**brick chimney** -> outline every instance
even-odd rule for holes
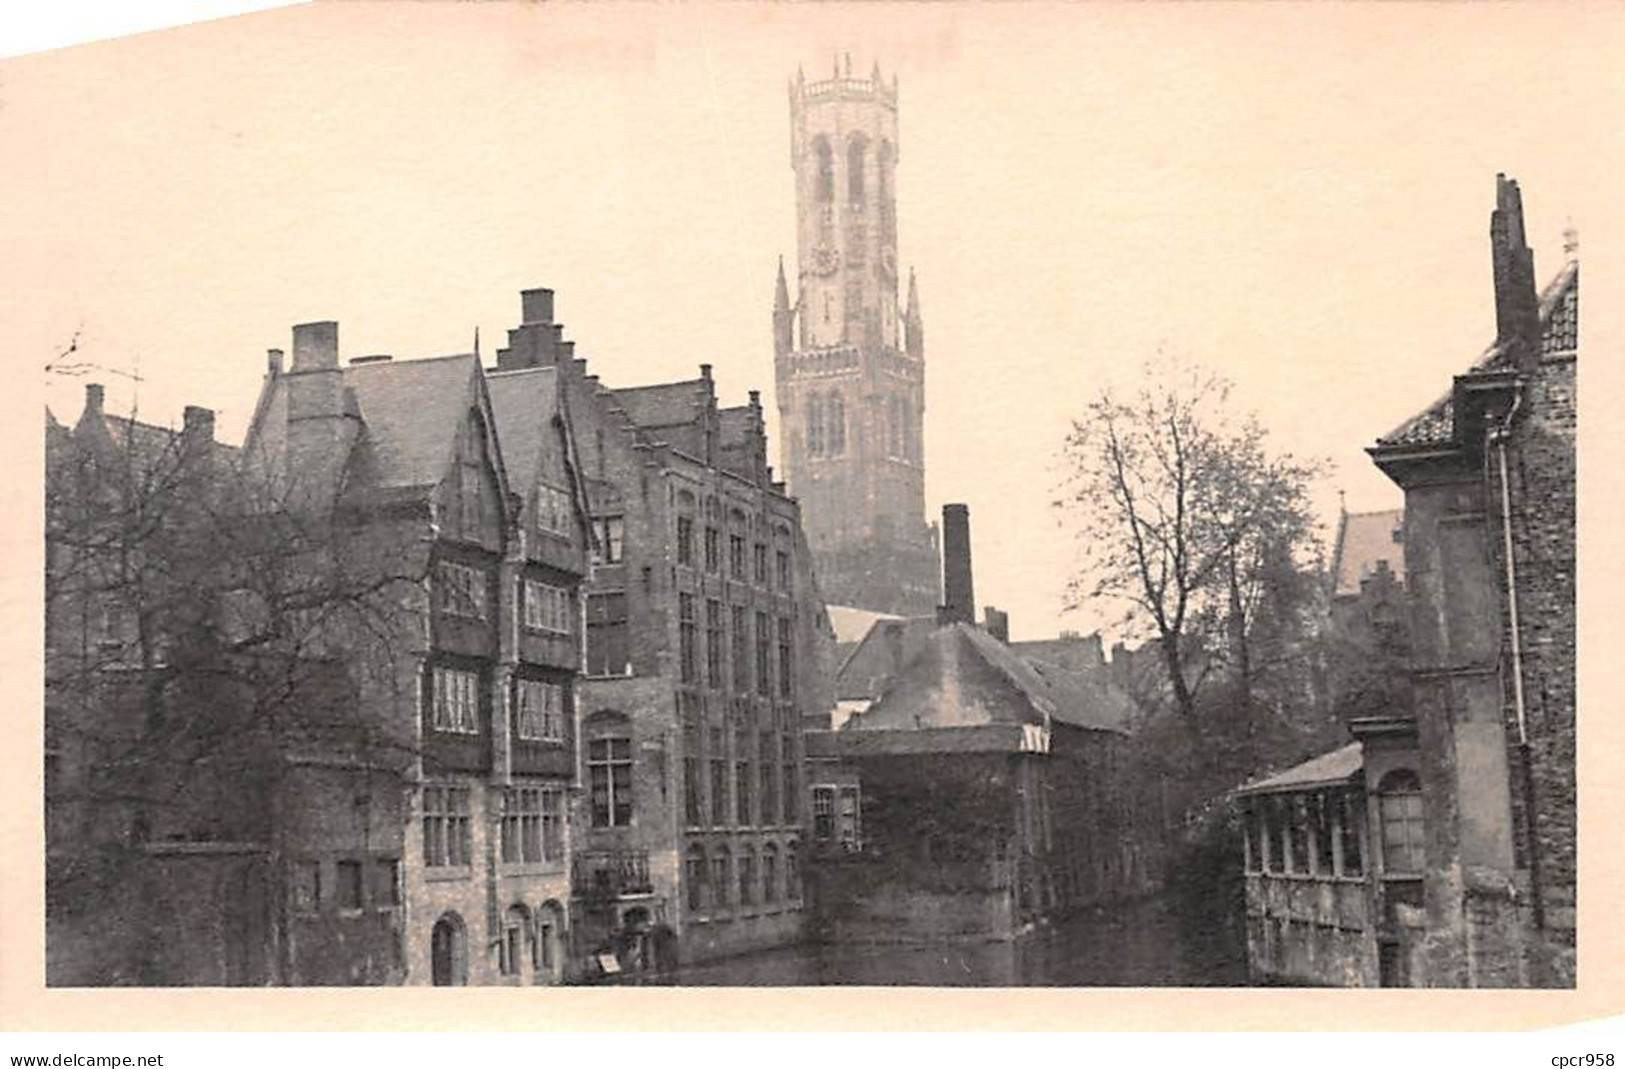
[[[562,341],[563,326],[554,321],[554,290],[547,288],[535,288],[521,291],[521,326],[508,330],[508,346],[497,350],[497,371],[506,371],[555,366],[562,362],[567,363],[573,356],[573,342]]]
[[[187,438],[201,442],[210,442],[214,441],[215,414],[212,409],[188,404],[184,409],[183,418],[183,433]]]
[[[990,635],[1005,644],[1009,644],[1009,614],[992,606],[985,606],[984,611],[984,630]]]
[[[293,361],[285,377],[288,401],[287,452],[287,474],[303,506],[323,508],[331,505],[356,431],[355,421],[347,414],[344,399],[343,373],[338,363],[338,323],[330,321],[296,325],[293,329]]]
[[[533,325],[552,324],[554,312],[554,291],[549,288],[535,288],[521,291],[522,313],[521,325]]]
[[[104,409],[105,393],[103,385],[99,383],[88,383],[85,387],[85,400],[84,407],[75,425],[75,434],[92,433],[106,435]]]
[[[975,625],[975,602],[973,586],[968,513],[968,506],[962,503],[952,503],[943,505],[943,528],[942,547],[944,603],[939,610],[938,622],[943,625],[959,622]]]
[[[1496,207],[1492,212],[1490,230],[1498,344],[1519,364],[1532,361],[1538,353],[1540,333],[1537,296],[1531,249],[1527,246],[1520,189],[1516,181],[1498,173]]]

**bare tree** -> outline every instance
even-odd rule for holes
[[[1174,707],[1188,725],[1198,724],[1202,686],[1223,666],[1241,705],[1250,707],[1260,668],[1259,641],[1265,620],[1281,623],[1293,577],[1309,566],[1317,547],[1307,493],[1321,465],[1269,450],[1266,432],[1255,417],[1233,412],[1228,381],[1194,367],[1149,365],[1137,393],[1126,399],[1104,389],[1075,421],[1062,451],[1067,473],[1058,505],[1075,526],[1082,566],[1068,588],[1069,604],[1115,603],[1127,628],[1148,631],[1159,649]]]
[[[257,843],[263,847],[271,926],[285,933],[286,811],[297,799],[301,761],[342,769],[362,787],[375,779],[383,796],[415,757],[409,717],[357,700],[358,689],[397,689],[396,712],[412,710],[413,694],[399,693],[399,662],[425,591],[427,556],[371,551],[365,529],[330,511],[317,515],[294,506],[288,488],[213,439],[208,412],[189,410],[186,428],[173,431],[119,416],[85,422],[81,433],[48,427],[46,486],[46,679],[48,882],[52,912],[142,908],[139,873],[154,843]],[[163,948],[138,946],[109,953],[98,982],[163,982],[139,966]],[[156,927],[132,920],[118,934],[153,938]],[[286,959],[264,963],[266,978],[287,981]],[[287,940],[274,933],[268,944],[286,950]]]

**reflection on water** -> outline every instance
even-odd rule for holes
[[[683,968],[668,981],[680,985],[733,986],[898,985],[951,986],[1209,986],[1246,984],[1245,962],[1235,932],[1182,922],[1172,901],[1165,897],[1075,917],[1016,941],[914,945],[809,945],[781,948]]]

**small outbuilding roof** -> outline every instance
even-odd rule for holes
[[[1357,782],[1363,773],[1363,750],[1361,742],[1355,741],[1263,779],[1244,785],[1232,792],[1236,797],[1269,793],[1302,791],[1320,787],[1345,785]]]

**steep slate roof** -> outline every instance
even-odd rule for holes
[[[1539,317],[1542,331],[1541,352],[1542,357],[1574,353],[1577,346],[1578,263],[1570,262],[1543,290],[1539,298]],[[1422,412],[1377,439],[1380,446],[1417,445],[1450,442],[1454,431],[1454,387]],[[1506,352],[1497,344],[1492,344],[1468,370],[1468,374],[1506,369],[1509,365]]]
[[[1104,671],[1079,671],[1031,657],[1023,659],[1060,699],[1060,712],[1055,715],[1057,719],[1103,730],[1129,731],[1134,713],[1133,702],[1106,677]],[[1067,710],[1088,710],[1087,723],[1082,723],[1067,714]]]
[[[1356,740],[1338,749],[1311,759],[1284,771],[1237,788],[1232,794],[1239,796],[1268,793],[1306,790],[1317,787],[1356,783],[1363,772],[1363,744]]]
[[[724,408],[719,408],[718,412],[721,443],[725,445],[737,445],[747,442],[752,426],[753,409],[747,405]]]
[[[839,643],[856,643],[864,641],[871,632],[875,624],[882,620],[896,620],[902,618],[896,615],[834,604],[825,606]]]
[[[1051,665],[1039,666],[1024,660],[1002,643],[973,625],[960,622],[937,628],[869,710],[848,720],[842,731],[959,728],[998,724],[1041,724],[1053,720],[1088,729],[1126,733],[1128,703],[1102,680],[1093,681]]]
[[[1334,596],[1359,595],[1361,580],[1375,572],[1379,561],[1385,561],[1396,582],[1403,583],[1405,574],[1403,545],[1395,535],[1402,529],[1403,511],[1398,509],[1371,512],[1343,514],[1333,560],[1334,582]]]
[[[1007,645],[1024,659],[1040,659],[1061,667],[1077,671],[1089,671],[1105,665],[1104,649],[1102,639],[1098,632],[1087,635],[1064,634],[1055,638],[1012,641]]]
[[[554,367],[539,367],[507,372],[487,373],[486,381],[501,444],[502,454],[511,486],[520,493],[531,495],[538,479],[546,450],[551,443],[547,440],[557,402],[557,375]]]
[[[917,655],[935,625],[935,619],[926,617],[902,618],[839,606],[827,606],[826,610],[835,629],[838,646],[838,664],[835,683],[836,698],[850,700],[878,698],[892,679]],[[875,618],[859,642],[842,641],[842,627],[852,623],[849,615],[844,624],[836,615],[836,609],[844,610],[843,614],[860,613]]]
[[[693,422],[703,410],[706,401],[705,380],[696,379],[678,382],[637,387],[614,388],[612,392],[615,399],[633,422],[641,428],[654,429],[683,425]]]
[[[343,368],[344,385],[353,392],[365,429],[358,447],[367,451],[368,481],[373,488],[390,489],[435,486],[441,481],[450,462],[453,437],[467,406],[477,359],[471,353],[430,359],[353,364]]]

